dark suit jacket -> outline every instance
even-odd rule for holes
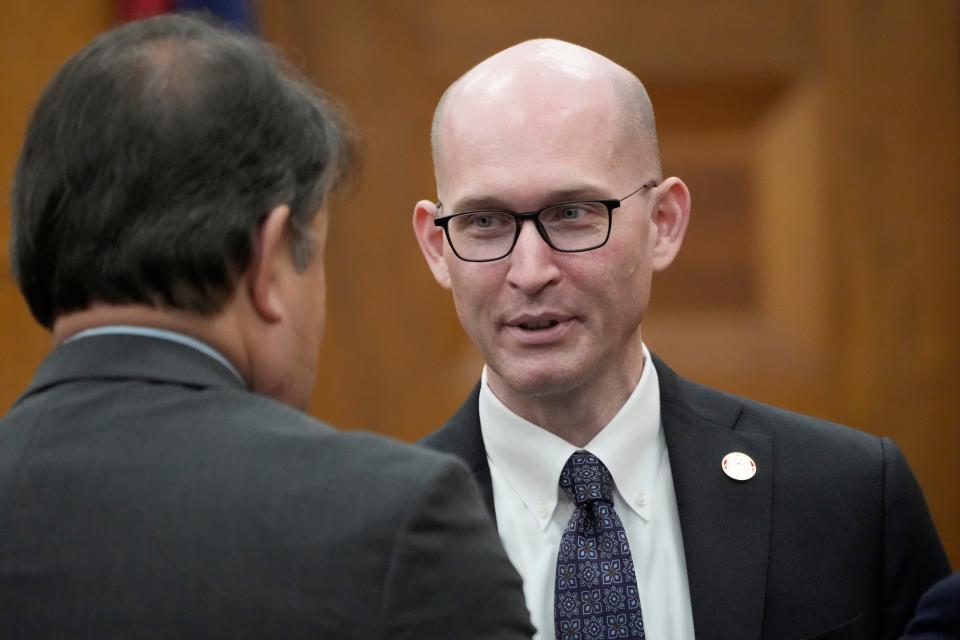
[[[902,631],[922,591],[950,570],[920,489],[893,441],[738,398],[684,380],[654,357],[660,384],[661,411],[678,506],[697,639],[784,640],[796,639],[896,638]],[[425,446],[459,455],[473,470],[492,514],[493,500],[490,475],[480,429],[477,388],[445,426],[423,440]],[[755,478],[741,483],[726,477],[720,466],[725,453],[746,452],[759,468]]]
[[[369,435],[340,433],[300,413],[249,392],[222,365],[195,350],[164,340],[130,336],[88,337],[58,348],[43,362],[29,389],[0,423],[0,639],[53,638],[528,638],[531,632],[518,575],[510,565],[468,472],[457,460]]]
[[[902,640],[960,640],[960,571],[938,582],[925,593],[921,599],[914,617],[909,624]]]

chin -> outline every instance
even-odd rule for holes
[[[504,366],[495,368],[491,366],[499,379],[501,385],[505,386],[510,393],[530,397],[540,397],[553,395],[566,392],[578,386],[582,379],[581,370],[576,365],[553,362],[545,362],[530,366],[533,362],[518,366],[508,364]]]

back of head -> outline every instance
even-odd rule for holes
[[[269,46],[247,35],[196,17],[168,15],[124,25],[98,37],[64,64],[44,92],[31,119],[15,175],[11,253],[16,278],[35,318],[49,329],[59,315],[87,308],[95,303],[136,304],[208,314],[218,312],[231,297],[238,277],[251,261],[253,234],[265,214],[282,203],[290,206],[294,257],[301,269],[310,261],[309,224],[328,194],[352,172],[353,142],[337,110],[285,64]]]

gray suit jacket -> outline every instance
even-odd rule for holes
[[[678,505],[697,640],[888,639],[898,638],[923,591],[950,570],[919,486],[897,446],[889,440],[729,395],[684,380],[654,356],[660,384],[661,412]],[[422,441],[428,447],[459,455],[471,468],[493,514],[491,479],[480,429],[477,388],[445,426]],[[725,453],[746,452],[759,468],[755,478],[741,483],[726,477],[720,466]]]
[[[220,364],[195,350],[164,340],[131,336],[88,337],[58,348],[42,364],[31,386],[0,423],[0,638],[409,638],[529,638],[531,632],[519,578],[505,555],[468,472],[454,459],[370,435],[342,433],[247,390]]]

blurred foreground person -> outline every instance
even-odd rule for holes
[[[347,178],[354,164],[351,138],[332,107],[261,42],[196,18],[170,15],[120,27],[96,39],[66,63],[40,98],[28,130],[14,181],[12,255],[16,278],[34,316],[53,336],[56,346],[0,426],[0,638],[528,638],[530,631],[518,576],[505,555],[468,472],[454,459],[369,435],[341,434],[301,413],[314,384],[316,356],[324,321],[324,253],[327,195]]]
[[[662,176],[652,106],[641,82],[630,72],[593,51],[555,40],[534,40],[504,50],[471,69],[445,92],[434,116],[433,147],[439,202],[418,202],[412,225],[437,283],[451,290],[459,319],[486,362],[479,383],[458,412],[424,444],[463,457],[480,483],[509,555],[523,578],[527,603],[540,640],[595,637],[663,640],[845,638],[893,639],[899,636],[924,590],[949,570],[920,488],[894,442],[732,396],[684,380],[648,350],[641,335],[654,273],[668,268],[680,249],[689,218],[690,195],[680,178]]]

